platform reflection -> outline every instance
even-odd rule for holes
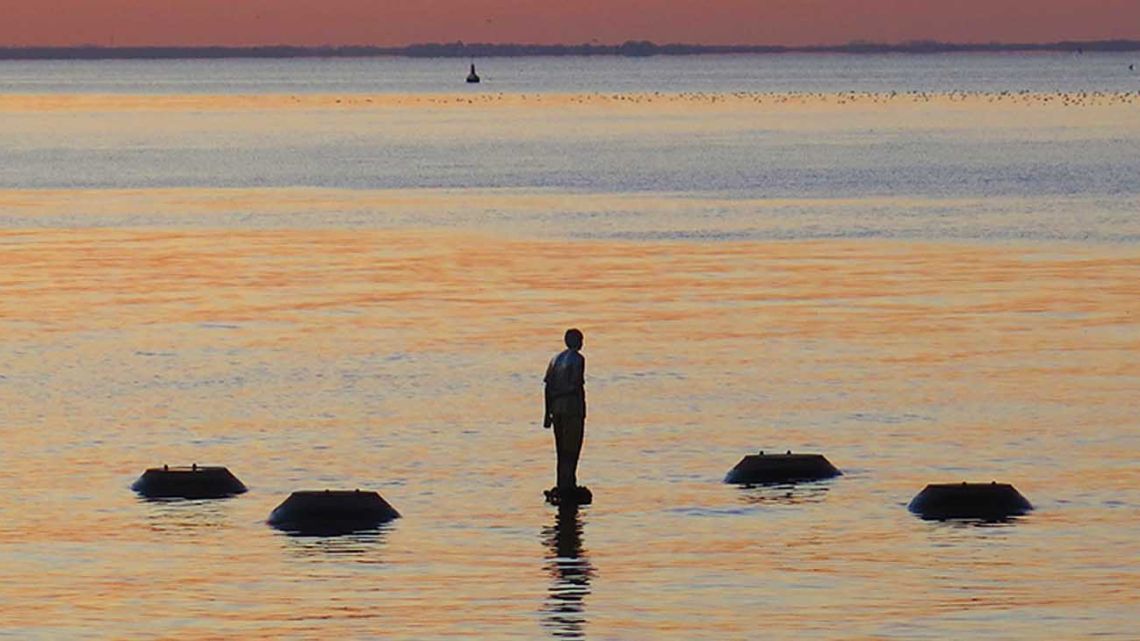
[[[820,503],[825,500],[829,491],[829,481],[816,481],[796,484],[744,485],[739,488],[739,500],[745,504],[754,505],[796,505]]]

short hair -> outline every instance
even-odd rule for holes
[[[574,349],[580,349],[583,344],[583,335],[581,331],[575,328],[570,328],[565,333],[564,340],[567,347]]]

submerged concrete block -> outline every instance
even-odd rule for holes
[[[726,476],[724,482],[735,484],[762,484],[791,483],[831,478],[843,474],[821,454],[794,454],[789,451],[783,454],[767,454],[763,451],[755,455],[746,455]]]
[[[195,464],[190,466],[174,467],[164,465],[160,468],[149,468],[132,484],[131,489],[147,498],[170,498],[203,499],[223,498],[247,492],[246,486],[224,466],[199,466]]]
[[[963,483],[929,484],[909,502],[908,509],[926,519],[938,520],[953,519],[972,519],[999,520],[1024,514],[1033,509],[1029,501],[1010,484],[993,482],[989,483]]]
[[[268,523],[274,527],[292,533],[310,535],[336,535],[371,529],[400,517],[399,513],[376,492],[355,490],[325,490],[321,491],[296,491],[269,514]]]

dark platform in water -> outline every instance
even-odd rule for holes
[[[355,490],[325,490],[321,491],[298,491],[293,493],[270,514],[267,522],[274,527],[292,533],[304,535],[330,536],[372,529],[399,517],[399,513],[376,492]]]
[[[963,483],[930,484],[914,497],[908,506],[909,510],[925,519],[937,520],[956,519],[969,519],[1000,520],[1025,514],[1033,509],[1029,501],[1010,484],[993,482],[989,483]]]
[[[590,505],[592,502],[592,492],[586,486],[577,486],[574,500],[568,501],[563,499],[560,495],[559,489],[555,486],[548,490],[544,490],[544,495],[547,502],[553,505]]]
[[[790,483],[820,480],[834,477],[843,474],[821,454],[794,454],[790,452],[783,454],[767,454],[762,451],[758,454],[745,456],[726,476],[724,482],[734,484],[765,484]]]
[[[214,499],[230,497],[247,491],[246,486],[224,466],[199,466],[195,464],[187,467],[173,467],[164,465],[160,468],[149,468],[132,484],[131,489],[145,497],[152,498]]]

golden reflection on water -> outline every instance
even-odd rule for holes
[[[910,638],[928,632],[984,633],[996,618],[1012,637],[1051,638],[1047,617],[1092,618],[1091,630],[1120,631],[1136,604],[1136,575],[1121,560],[1135,556],[1135,393],[1140,374],[1140,255],[1132,246],[1006,245],[855,241],[680,243],[547,240],[446,231],[199,228],[191,229],[35,229],[0,232],[0,376],[5,458],[0,470],[0,551],[9,580],[0,589],[0,618],[31,638],[49,620],[63,637],[103,624],[134,638],[159,625],[163,636],[206,638],[514,636],[740,638],[754,633],[759,619],[775,637],[826,636],[841,628],[849,638]],[[551,484],[551,443],[536,421],[540,371],[569,324],[585,331],[591,409],[581,474],[596,492],[596,504],[572,519],[541,506],[540,489]],[[331,541],[291,539],[267,528],[263,518],[289,491],[324,487],[378,487],[405,516],[374,537]],[[1039,511],[1007,527],[965,528],[916,520],[902,507],[926,482],[991,478],[1015,482]],[[139,503],[125,488],[148,464],[229,464],[251,489],[250,494],[210,506]],[[824,450],[846,475],[816,488],[741,490],[718,482],[743,453],[765,448]]]
[[[585,319],[603,346],[649,333],[671,344],[699,344],[703,350],[728,341],[761,341],[791,334],[801,338],[844,339],[872,345],[890,341],[902,348],[884,357],[896,362],[930,363],[1037,348],[1065,352],[1066,343],[1034,330],[1046,327],[1075,342],[1070,350],[1095,357],[1112,372],[1134,375],[1140,366],[1126,355],[1138,345],[1130,327],[1135,318],[1140,261],[1130,249],[1106,247],[1084,256],[1078,247],[1051,249],[845,241],[691,244],[505,240],[464,233],[348,230],[210,230],[164,231],[84,229],[4,232],[0,283],[9,294],[0,301],[0,315],[10,331],[33,334],[113,328],[147,330],[159,325],[256,321],[262,326],[248,341],[288,341],[298,347],[365,330],[400,333],[411,348],[422,349],[459,339],[488,341],[508,349],[530,344],[550,329],[525,322],[526,318],[562,315]],[[1049,367],[1081,367],[1078,362],[1049,363]],[[930,340],[901,340],[918,334]]]
[[[672,242],[612,240],[646,225],[614,212],[651,212],[658,229],[728,232],[765,223],[761,237],[778,237],[780,209],[794,211],[801,232],[825,209],[840,221],[854,210],[982,217],[1000,200],[1004,226],[1034,230],[1046,198],[727,198],[705,194],[571,194],[551,190],[204,188],[0,189],[0,568],[0,635],[15,638],[329,638],[747,638],[1025,638],[1130,638],[1138,606],[1136,509],[1140,503],[1136,403],[1140,381],[1140,254],[1133,244],[903,242],[882,240]],[[353,141],[364,130],[385,141],[565,140],[776,132],[803,143],[832,135],[900,137],[919,132],[1044,142],[1125,142],[1137,131],[1136,94],[691,94],[620,95],[0,96],[0,137],[32,158],[61,149],[255,148],[285,131],[315,140]],[[538,426],[541,370],[571,324],[585,330],[590,410],[581,474],[597,497],[588,510],[568,515],[542,505],[540,490],[553,482],[550,435]],[[294,489],[378,488],[405,516],[381,530],[337,538],[287,537],[264,524],[269,511]],[[1039,508],[1025,518],[994,526],[920,521],[904,506],[928,481],[1012,481]],[[193,463],[228,465],[250,488],[249,494],[222,502],[145,503],[126,488],[146,466]],[[739,489],[719,482],[743,453],[787,449],[823,451],[845,474],[831,483]],[[555,238],[547,228],[567,211],[605,227],[602,241]],[[1079,221],[1093,237],[1131,237],[1119,220],[1094,213]],[[702,217],[731,209],[733,222]]]

